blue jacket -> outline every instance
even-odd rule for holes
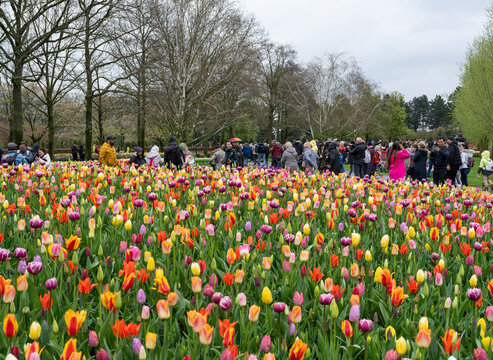
[[[242,150],[243,156],[245,159],[249,159],[251,157],[252,151],[251,147],[249,146],[243,146]]]
[[[310,148],[305,148],[304,151],[303,160],[305,163],[306,167],[312,168],[317,166],[318,161],[318,157],[316,153]]]
[[[9,150],[7,154],[8,157],[15,157],[14,165],[19,166],[17,165],[24,164],[28,164],[28,162],[24,156],[19,152],[18,154],[16,150]]]

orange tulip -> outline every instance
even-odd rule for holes
[[[192,328],[195,333],[199,333],[207,321],[206,317],[198,312],[194,310],[187,312],[188,323]]]
[[[17,290],[21,292],[27,291],[28,287],[28,283],[27,278],[25,275],[20,275],[17,279],[16,284],[17,282]]]
[[[78,236],[72,235],[71,235],[69,239],[65,239],[66,248],[69,250],[76,250],[79,248],[81,240]]]
[[[162,300],[162,299],[157,302],[156,306],[159,318],[162,319],[167,319],[170,317],[170,313],[168,300]]]
[[[78,289],[81,294],[87,294],[96,286],[98,286],[98,284],[91,284],[90,278],[88,277],[84,280],[79,280]]]
[[[115,336],[118,336],[118,338],[129,338],[130,335],[135,336],[139,334],[141,326],[141,324],[136,324],[132,323],[126,324],[125,323],[123,319],[119,321],[115,321],[114,325],[112,325],[112,330]]]
[[[244,271],[240,269],[237,269],[235,273],[235,283],[240,284],[242,283],[245,275]]]
[[[202,289],[202,281],[200,277],[195,277],[195,276],[191,278],[192,292],[195,293],[200,293]]]
[[[117,294],[118,293],[113,293],[109,291],[107,291],[101,294],[101,303],[102,301],[104,307],[109,311],[116,313],[117,310],[115,306],[115,301]]]
[[[49,310],[53,305],[53,300],[50,294],[48,293],[49,294],[41,295],[40,294],[40,299],[42,307],[42,309],[47,310]]]
[[[295,341],[295,342],[292,346],[289,352],[289,360],[299,360],[303,359],[308,347],[308,345],[301,340],[299,339]]]
[[[178,300],[178,295],[176,293],[172,292],[171,291],[168,295],[168,302],[171,307],[175,306]]]
[[[32,354],[36,354],[40,355],[44,348],[40,350],[39,345],[40,344],[36,341],[35,341],[29,345],[28,346],[25,350],[25,357],[26,359],[30,359]],[[36,358],[38,358],[37,356]]]
[[[446,331],[445,336],[446,337],[441,337],[441,338],[444,343],[444,348],[446,353],[450,355],[452,355],[454,352],[459,350],[460,344],[460,336],[457,335],[456,341],[454,345],[453,340],[455,333],[456,335],[456,330],[450,329]]]
[[[12,280],[8,279],[7,281],[1,274],[0,277],[0,297],[3,297],[5,291],[5,287],[8,285],[10,285]]]
[[[342,331],[345,337],[348,338],[352,337],[353,335],[353,329],[351,324],[348,320],[344,320],[341,325]]]
[[[235,257],[235,253],[233,249],[229,248],[227,252],[227,263],[230,265],[234,264],[234,263],[236,259]]]
[[[391,300],[394,307],[397,307],[401,305],[403,301],[403,300],[408,296],[404,294],[404,290],[403,287],[397,286],[399,287],[395,287],[392,291]]]
[[[159,292],[164,295],[168,295],[169,294],[171,290],[168,282],[165,276],[164,277],[163,269],[159,268],[155,271],[156,273],[154,283],[157,287],[158,291]]]
[[[223,346],[226,347],[232,346],[234,345],[234,341],[235,331],[234,326],[231,326],[227,328],[224,334],[223,342]]]
[[[302,311],[300,306],[294,306],[291,311],[289,315],[291,322],[295,323],[295,324],[300,322],[302,318]]]
[[[75,312],[71,309],[69,309],[65,314],[64,318],[66,323],[68,335],[72,337],[76,336],[86,318],[87,314],[85,310]]]
[[[121,287],[122,291],[126,291],[125,292],[131,289],[133,285],[133,282],[136,277],[135,273],[132,273],[125,277]]]
[[[229,327],[233,327],[239,322],[233,322],[231,323],[229,319],[223,319],[225,320],[218,319],[219,329],[219,333],[221,337],[224,337],[226,331]]]
[[[249,309],[249,321],[254,322],[255,322],[258,320],[260,312],[260,307],[256,305],[252,305]]]
[[[61,357],[60,360],[80,360],[82,355],[82,352],[77,352],[76,345],[78,340],[74,338],[70,338],[66,343]]]
[[[200,342],[204,345],[208,345],[210,344],[212,340],[212,335],[214,330],[215,329],[208,324],[205,324],[203,328],[200,330],[199,337]]]
[[[13,285],[7,284],[5,287],[5,289],[3,297],[3,302],[7,304],[12,303],[15,297],[16,291],[15,292],[15,288]]]
[[[323,278],[324,274],[320,272],[320,267],[314,267],[313,270],[314,271],[310,270],[310,274],[313,281],[317,282]]]
[[[18,324],[14,314],[7,314],[3,322],[3,330],[6,336],[10,338],[14,337],[17,335],[18,329]]]
[[[422,348],[427,348],[430,346],[431,340],[431,330],[430,330],[426,328],[422,328],[418,333],[416,339],[417,345]]]

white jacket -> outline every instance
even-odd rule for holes
[[[159,151],[159,147],[156,145],[154,145],[149,152],[145,155],[146,163],[148,165],[160,166],[164,163],[160,155]]]

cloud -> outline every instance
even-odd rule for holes
[[[398,91],[403,93],[407,99],[425,94],[432,98],[437,94],[447,94],[453,91],[459,83],[460,65],[464,58],[467,47],[482,30],[487,18],[485,10],[490,4],[490,0],[461,1],[427,0],[343,0],[240,0],[240,5],[248,12],[253,14],[275,42],[292,44],[297,50],[300,60],[305,62],[316,56],[320,56],[328,52],[343,52],[356,58],[369,78],[379,83],[383,91]]]

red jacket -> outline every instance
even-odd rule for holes
[[[277,144],[273,146],[272,151],[272,156],[276,158],[277,157],[281,157],[283,152],[282,146],[278,144]]]

